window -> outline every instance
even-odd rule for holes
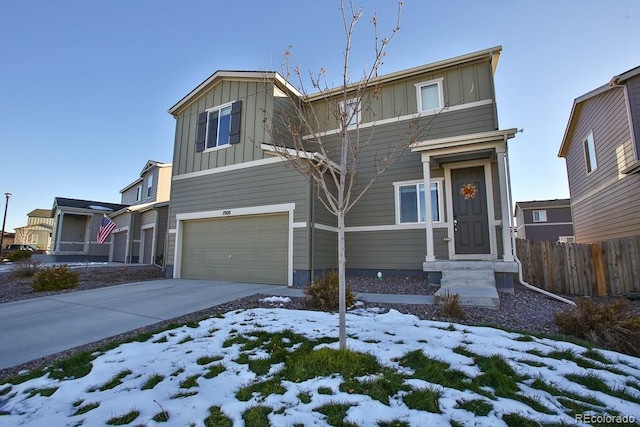
[[[153,177],[152,175],[149,175],[147,178],[146,193],[146,197],[149,198],[152,196]]]
[[[417,91],[418,106],[419,112],[441,109],[443,105],[442,83],[442,79],[438,80],[420,83],[416,85]]]
[[[426,222],[425,209],[424,183],[413,183],[411,184],[403,184],[397,185],[398,217],[398,223],[422,223]],[[441,222],[440,205],[440,182],[431,182],[431,216],[433,222]]]
[[[586,170],[588,174],[597,168],[597,164],[593,132],[590,132],[589,134],[583,142],[584,146],[585,157],[586,165]]]
[[[559,236],[558,238],[558,242],[563,243],[575,243],[575,237],[573,236]]]
[[[229,144],[236,144],[240,142],[240,123],[241,101],[237,101],[198,114],[198,120],[196,146],[196,151],[199,152],[229,146]]]
[[[142,190],[142,186],[138,185],[136,189],[136,201],[140,201],[141,199]]]
[[[546,222],[547,220],[546,210],[534,210],[533,213],[533,221],[536,222]]]
[[[33,233],[29,235],[28,242],[30,244],[34,244],[34,245],[38,243],[38,235],[34,233]]]
[[[357,125],[360,121],[361,117],[361,113],[359,108],[359,104],[357,100],[353,99],[354,100],[349,100],[345,103],[341,103],[341,111],[346,113],[347,121],[347,127],[352,127]]]

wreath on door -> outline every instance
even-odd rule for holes
[[[460,194],[464,197],[465,200],[473,199],[476,195],[478,190],[476,185],[472,183],[468,183],[470,184],[463,184],[460,190]]]

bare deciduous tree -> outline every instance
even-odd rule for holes
[[[362,8],[356,8],[351,0],[346,4],[340,1],[345,40],[340,86],[333,88],[328,86],[324,67],[317,73],[308,73],[314,93],[311,97],[305,89],[304,78],[299,67],[291,66],[291,47],[285,51],[281,70],[287,79],[296,78],[302,98],[291,98],[290,111],[275,117],[268,117],[265,111],[264,124],[266,130],[272,137],[273,149],[291,165],[319,187],[318,198],[327,210],[337,217],[338,241],[339,303],[339,330],[340,348],[346,348],[345,318],[346,308],[346,289],[345,216],[372,186],[378,177],[400,160],[403,155],[428,125],[418,126],[418,115],[407,123],[402,132],[381,151],[371,145],[375,134],[375,126],[367,126],[366,131],[361,129],[359,118],[367,113],[376,122],[371,106],[380,96],[382,83],[378,78],[378,71],[383,63],[388,45],[400,29],[400,20],[403,1],[398,2],[396,25],[387,37],[380,37],[376,14],[371,20],[374,31],[374,56],[372,64],[363,70],[361,79],[351,83],[351,62],[352,42],[356,26],[364,15]],[[374,163],[367,162],[366,178],[359,183],[361,157],[363,153],[374,156]],[[337,124],[338,137],[329,138],[321,131],[330,128],[329,124]]]

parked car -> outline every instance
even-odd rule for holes
[[[8,256],[12,253],[19,251],[31,252],[31,254],[48,254],[48,251],[41,249],[34,245],[28,244],[11,244],[1,251],[1,255],[3,258]]]

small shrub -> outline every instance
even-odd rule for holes
[[[35,273],[39,270],[40,266],[40,262],[27,258],[29,259],[22,260],[15,263],[12,268],[12,276],[18,278],[33,277]]]
[[[50,291],[61,290],[75,288],[79,282],[79,275],[77,272],[73,271],[66,265],[61,265],[42,269],[35,273],[32,287],[35,292]]]
[[[332,271],[326,273],[316,281],[310,284],[304,291],[305,294],[304,305],[309,308],[318,309],[324,311],[337,311],[339,308],[339,276],[337,272]],[[355,298],[350,288],[346,286],[345,296],[347,308],[351,306],[355,303]]]
[[[443,317],[456,319],[460,320],[464,320],[466,316],[463,310],[460,305],[460,298],[459,294],[452,294],[446,293],[443,295],[439,295],[435,297],[435,301],[438,307],[438,314]]]
[[[600,347],[634,356],[640,356],[640,317],[634,316],[630,310],[627,301],[622,299],[616,299],[610,302],[600,304],[596,304],[592,299],[581,298],[576,301],[576,307],[554,315],[554,319],[561,333],[574,336],[588,341]]]
[[[10,261],[13,262],[17,262],[27,260],[31,258],[32,253],[29,251],[24,250],[21,250],[10,253],[6,258]]]

